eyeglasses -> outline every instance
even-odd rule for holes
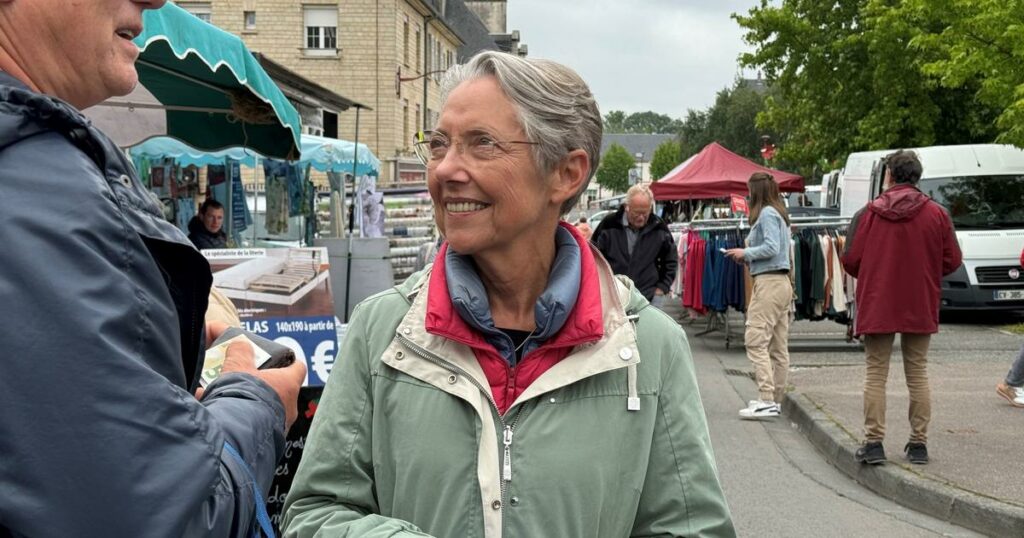
[[[523,141],[500,141],[485,132],[470,132],[463,135],[456,144],[461,146],[463,154],[467,154],[473,159],[479,161],[488,161],[503,153],[509,153],[511,144],[539,145],[535,142]],[[441,161],[445,158],[453,143],[451,139],[445,134],[437,131],[421,131],[414,135],[414,149],[417,156],[424,165]]]

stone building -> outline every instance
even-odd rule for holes
[[[180,6],[227,31],[239,35],[252,50],[338,94],[370,108],[359,111],[359,141],[368,145],[382,162],[380,185],[424,182],[425,171],[412,152],[411,142],[415,131],[434,125],[439,111],[440,72],[483,48],[497,48],[480,21],[467,16],[467,7],[459,0],[213,0],[202,2],[178,2]],[[355,141],[357,115],[354,108],[338,115],[324,110],[319,118],[305,110],[303,122],[307,132]]]
[[[465,5],[477,15],[487,29],[491,37],[495,42],[499,50],[526,57],[528,53],[527,45],[520,42],[520,34],[518,30],[509,31],[507,27],[507,0],[466,0]]]

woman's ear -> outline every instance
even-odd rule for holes
[[[589,156],[585,150],[577,149],[569,152],[556,167],[552,172],[552,201],[559,205],[576,195],[591,174]]]

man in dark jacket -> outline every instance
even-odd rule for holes
[[[201,205],[198,214],[192,218],[188,225],[189,233],[188,238],[199,250],[227,248],[227,237],[223,229],[224,209],[222,204],[215,199],[207,198]]]
[[[885,432],[885,387],[895,333],[901,333],[901,346],[910,402],[909,412],[912,434],[904,450],[912,463],[927,464],[927,429],[930,418],[930,392],[926,369],[930,335],[938,332],[941,278],[959,268],[962,259],[951,220],[945,209],[918,190],[916,186],[922,174],[922,166],[916,154],[909,151],[899,151],[887,157],[884,193],[855,215],[851,223],[842,262],[848,273],[857,279],[855,333],[863,336],[866,352],[866,378],[864,387],[865,443],[857,452],[858,462],[880,465],[886,459],[882,443]]]
[[[141,30],[142,10],[159,8],[165,0],[4,0],[0,2],[0,242],[5,250],[0,267],[0,336],[4,356],[0,368],[0,537],[238,537],[251,535],[257,498],[268,489],[284,445],[285,425],[296,417],[296,397],[306,369],[302,363],[280,370],[256,371],[248,344],[229,347],[222,377],[207,386],[200,400],[195,396],[206,342],[226,328],[202,326],[212,277],[208,263],[177,228],[164,221],[160,207],[144,190],[123,153],[77,111],[130,91],[137,81],[134,63],[139,51],[131,41]]]
[[[654,200],[653,193],[645,186],[636,185],[628,189],[624,206],[603,219],[594,232],[592,241],[608,261],[615,273],[628,276],[644,296],[655,306],[661,306],[673,283],[678,265],[678,255],[674,241],[666,224],[653,213]]]

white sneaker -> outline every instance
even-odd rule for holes
[[[751,400],[746,408],[739,410],[739,415],[741,419],[746,419],[750,420],[762,418],[776,417],[780,415],[780,410],[779,405],[773,402],[769,401]]]

